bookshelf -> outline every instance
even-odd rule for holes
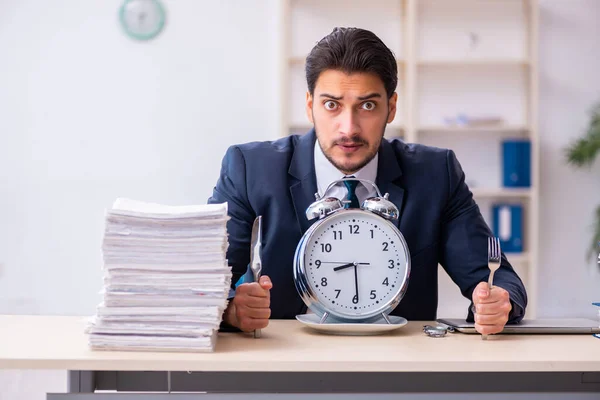
[[[408,142],[418,143],[454,149],[467,175],[467,181],[486,221],[492,226],[491,208],[498,203],[518,204],[523,206],[524,218],[523,225],[524,248],[522,253],[506,253],[509,259],[526,284],[529,298],[527,318],[535,318],[537,306],[539,185],[538,79],[537,33],[538,29],[538,0],[375,0],[368,2],[357,0],[283,0],[278,3],[281,104],[279,123],[281,135],[305,132],[311,128],[304,113],[306,86],[304,75],[305,57],[316,42],[337,26],[354,26],[372,30],[391,48],[397,59],[399,77],[397,115],[395,121],[386,128],[386,138],[399,137]],[[531,186],[524,188],[507,188],[502,186],[501,142],[505,139],[528,139],[531,143]],[[440,267],[440,310],[438,315],[463,317],[468,303]],[[480,121],[476,124],[452,121],[462,114],[474,116],[491,116],[494,121]]]
[[[441,126],[421,126],[417,128],[417,133],[436,133],[443,134],[464,133],[468,133],[468,132],[481,134],[486,133],[492,134],[505,132],[513,135],[517,135],[523,133],[527,133],[528,128],[524,126],[507,126],[509,125],[501,126],[480,127],[462,126]]]

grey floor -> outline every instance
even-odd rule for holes
[[[64,393],[67,389],[67,372],[59,370],[0,370],[0,400],[46,400],[46,393]],[[501,394],[487,393],[482,395],[477,393],[465,394],[445,394],[441,393],[431,394],[413,394],[402,394],[402,398],[409,400],[428,400],[432,399],[449,400],[499,400],[503,399],[518,400],[576,400],[600,399],[599,393],[583,393],[533,394],[521,393]],[[221,398],[231,400],[250,400],[255,399],[284,398],[290,400],[298,400],[306,397],[306,395],[270,395],[266,396],[262,394],[249,395],[237,394],[239,395],[201,396],[206,400]],[[385,400],[398,398],[398,395],[380,394],[374,397],[359,395],[350,396],[343,394],[339,395],[312,396],[312,398],[332,400],[349,399],[353,398],[359,400],[366,398],[373,399],[377,397]],[[156,394],[153,396],[144,396],[145,399],[165,400],[166,396]],[[185,400],[193,397],[179,394],[169,398]]]
[[[60,370],[0,370],[0,400],[46,400],[46,392],[57,392],[61,393],[66,391],[67,372]]]

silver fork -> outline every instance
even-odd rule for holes
[[[490,271],[488,282],[488,290],[491,291],[493,287],[493,279],[495,271],[498,270],[501,264],[501,251],[500,242],[498,238],[494,237],[488,237],[488,267]],[[486,340],[488,336],[487,334],[483,334],[481,339]]]

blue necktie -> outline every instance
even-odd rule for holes
[[[355,190],[359,182],[354,180],[345,180],[344,183],[348,191],[345,201],[346,200],[351,202],[344,205],[344,208],[359,208],[360,206],[359,201],[355,193]],[[351,177],[347,177],[350,178],[354,178],[352,175]]]

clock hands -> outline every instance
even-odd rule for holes
[[[347,268],[352,267],[356,264],[352,262],[334,268],[333,270],[336,271]]]
[[[358,268],[356,268],[360,265],[370,265],[370,263],[366,263],[350,262],[333,268],[334,271],[338,271],[344,269],[352,267],[354,267],[355,289],[355,293],[356,293],[353,299],[353,303],[356,304],[359,302],[358,278]],[[335,262],[320,262],[323,263],[337,263]]]
[[[354,268],[355,286],[356,291],[355,300],[356,298],[355,304],[357,304],[359,300],[358,289],[358,285],[357,270],[357,266],[355,262],[354,264]],[[354,299],[353,300],[354,302]]]
[[[345,264],[348,262],[341,262],[323,261],[320,263],[325,264]],[[366,265],[370,263],[368,263],[356,263],[359,265]]]
[[[347,263],[340,266],[334,268],[333,270],[336,271],[348,268],[359,265],[370,265],[370,263],[362,263],[350,262],[352,263]],[[321,263],[325,263],[327,262],[323,262]],[[328,263],[332,263],[334,262],[330,262]]]

